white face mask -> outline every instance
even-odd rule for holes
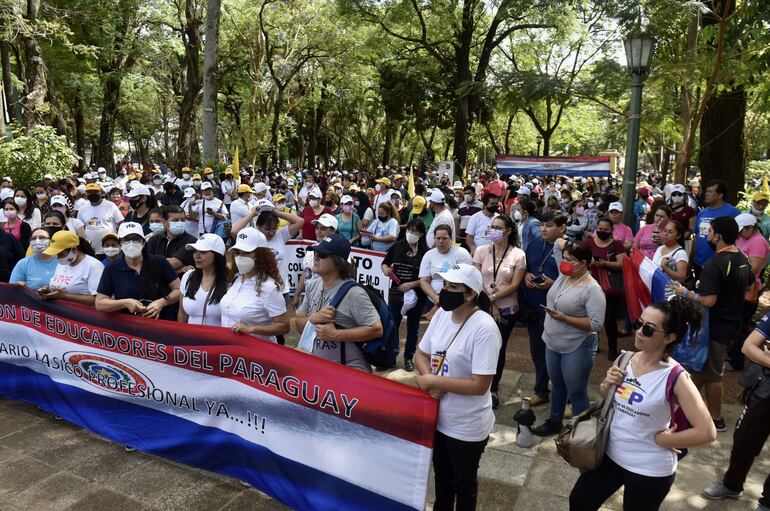
[[[27,203],[27,199],[24,197],[15,197],[14,200],[15,204],[21,208],[25,207]]]
[[[314,200],[310,200],[309,203],[310,207],[314,208],[318,207],[319,203],[319,200],[313,199]]]
[[[112,247],[105,247],[103,248],[105,255],[111,258],[115,257],[116,256],[120,253],[121,249],[119,247],[115,247],[111,246]]]
[[[139,241],[127,241],[121,243],[121,248],[124,254],[128,258],[135,258],[141,255],[143,246],[143,243]]]
[[[253,258],[246,256],[235,256],[234,261],[239,273],[244,275],[252,271],[255,265],[255,262]]]
[[[465,194],[464,197],[465,202],[470,203],[473,201],[473,195],[469,194]]]
[[[70,265],[75,262],[75,261],[77,257],[77,253],[74,249],[70,249],[70,251],[67,256],[58,260],[59,263],[67,265]]]
[[[410,245],[414,245],[418,243],[420,236],[416,234],[410,233],[412,232],[407,232],[405,237],[407,241]]]
[[[34,253],[39,254],[41,253],[50,246],[50,239],[36,239],[30,241],[30,246]]]
[[[684,197],[682,196],[672,196],[671,199],[671,203],[674,205],[679,205],[683,203],[684,201]]]

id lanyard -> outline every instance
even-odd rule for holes
[[[437,365],[436,370],[433,374],[438,375],[440,374],[446,359],[447,353],[452,344],[462,330],[469,319],[474,315],[476,311],[474,311],[471,315],[467,317],[450,341],[445,350],[436,353],[440,358],[439,364]]]
[[[499,264],[495,265],[495,248],[493,244],[492,248],[493,262],[493,280],[490,286],[493,290],[496,289],[496,280],[498,272],[505,258],[510,247],[508,244],[505,251],[500,260]]]

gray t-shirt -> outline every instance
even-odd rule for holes
[[[606,298],[599,284],[588,275],[580,285],[571,285],[567,283],[567,278],[561,273],[547,292],[547,306],[570,316],[581,317],[587,317],[591,325],[591,332],[571,326],[564,322],[553,319],[548,313],[545,317],[543,340],[548,348],[555,352],[562,354],[570,353],[577,349],[590,333],[598,334],[603,326],[606,308]],[[562,259],[562,252],[555,244],[553,253],[558,264]]]
[[[335,323],[336,327],[341,329],[372,325],[381,319],[365,290],[355,285],[348,291],[336,309]],[[339,343],[316,338],[314,344],[312,353],[317,356],[341,364],[341,349],[340,344],[346,348],[346,366],[371,372],[371,368],[365,359],[361,349],[353,342]],[[341,280],[329,289],[323,289],[323,280],[319,278],[308,282],[306,289],[306,297],[298,311],[312,315],[331,302],[341,286],[345,281]]]

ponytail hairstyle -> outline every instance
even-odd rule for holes
[[[691,342],[696,342],[701,326],[703,314],[701,305],[684,297],[676,296],[667,301],[662,301],[651,304],[650,307],[655,309],[663,313],[665,317],[662,326],[666,334],[675,334],[676,340],[666,345],[665,350],[666,355],[670,354],[673,350],[676,344],[682,341],[688,334]]]

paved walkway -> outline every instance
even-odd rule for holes
[[[112,443],[24,403],[0,400],[0,511],[15,510],[45,511],[50,510],[143,510],[279,510],[285,507],[253,489],[244,488],[235,480],[181,465],[141,452],[126,453],[122,446]],[[503,405],[497,414],[498,420],[486,451],[481,459],[479,510],[531,511],[568,509],[567,498],[578,473],[559,458],[551,438],[546,439],[535,448],[522,450],[515,445],[515,423],[512,417],[518,407],[517,389],[531,389],[532,375],[507,370],[501,386]],[[744,497],[737,501],[711,503],[698,496],[701,489],[721,475],[728,461],[732,437],[730,432],[719,434],[717,442],[710,446],[691,450],[690,455],[680,464],[675,485],[663,506],[663,510],[754,510],[766,474],[770,471],[770,455],[764,453],[756,462],[748,480]],[[725,406],[725,415],[732,428],[739,411],[738,406]],[[387,376],[408,383],[414,375],[398,369]],[[622,510],[621,495],[615,495],[606,505],[606,510]],[[546,415],[545,406],[535,410],[541,420]],[[433,497],[432,480],[428,493],[428,510]],[[597,385],[591,385],[592,399],[599,395]]]

